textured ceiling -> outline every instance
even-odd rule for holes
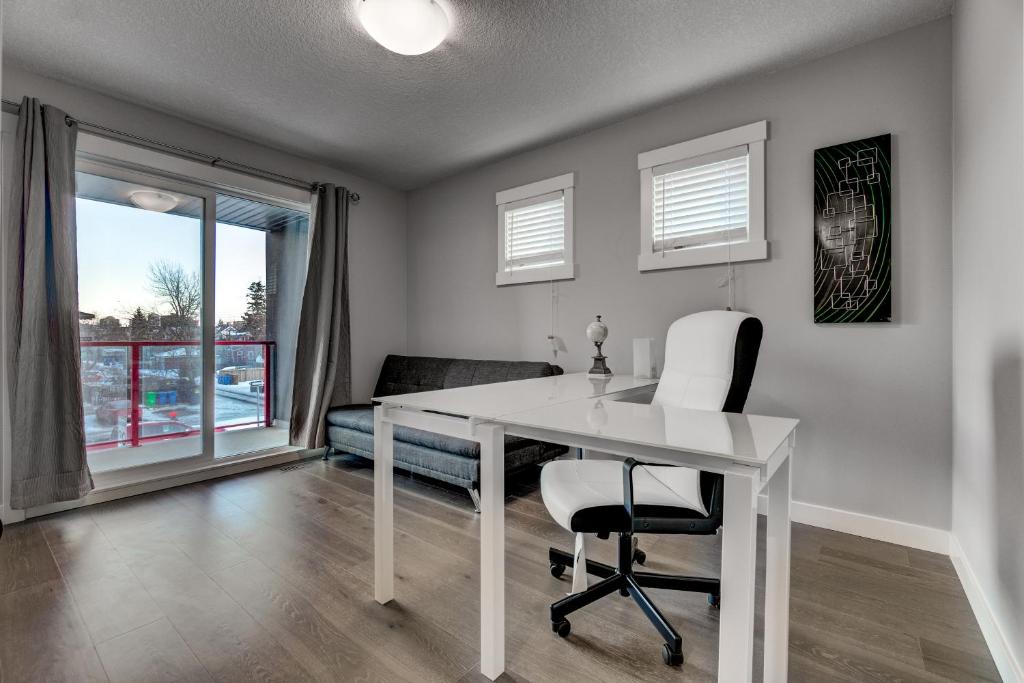
[[[591,128],[726,80],[806,60],[949,14],[953,0],[440,0],[453,20],[450,36],[436,51],[415,58],[393,54],[376,44],[363,30],[356,16],[356,0],[7,0],[4,9],[4,57],[34,72],[64,80],[357,172],[398,188],[413,188],[483,162]]]

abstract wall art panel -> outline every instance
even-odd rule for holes
[[[815,223],[814,250],[814,322],[821,323],[889,322],[892,317],[891,288],[892,202],[891,134],[878,136],[819,149],[814,152],[814,201]]]

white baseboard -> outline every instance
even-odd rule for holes
[[[999,673],[1005,683],[1024,683],[1024,666],[1017,660],[981,586],[957,539],[948,531],[794,500],[791,504],[791,520],[796,522],[950,556]],[[758,512],[765,515],[768,498],[763,495],[759,497]]]
[[[791,521],[905,546],[917,549],[949,555],[950,531],[804,502],[794,500],[791,504]],[[767,503],[767,497],[762,494],[759,498],[759,514],[765,514]]]
[[[8,525],[24,521],[25,515],[23,510],[15,510],[8,507],[6,503],[0,504],[0,520],[3,524]]]
[[[1016,657],[1009,644],[1009,640],[1001,627],[981,586],[957,538],[950,533],[949,553],[953,563],[999,673],[1005,683],[1024,683],[1024,666]]]

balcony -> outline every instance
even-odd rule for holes
[[[82,366],[81,370],[87,451],[93,471],[112,470],[198,454],[197,448],[183,440],[200,435],[202,422],[202,367],[201,348],[199,340],[150,340],[142,341],[81,341]],[[275,342],[267,340],[219,340],[215,342],[214,413],[215,443],[218,457],[286,444],[287,428],[275,427],[274,362]],[[181,439],[181,444],[156,445]]]

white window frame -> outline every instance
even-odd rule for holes
[[[496,285],[501,286],[505,285],[573,279],[575,275],[573,213],[573,194],[575,182],[575,172],[566,174],[497,192],[495,196],[498,218],[498,269],[496,275]],[[564,243],[565,263],[556,265],[508,270],[505,251],[506,230],[505,211],[526,206],[534,202],[549,201],[555,193],[561,193],[564,199]]]
[[[768,243],[765,238],[765,142],[767,138],[767,121],[762,121],[638,154],[638,167],[641,183],[641,234],[638,267],[640,271],[645,271],[767,259]],[[655,175],[723,159],[723,152],[738,153],[745,148],[748,156],[748,231],[746,241],[666,250],[655,250],[653,223],[653,188]]]

